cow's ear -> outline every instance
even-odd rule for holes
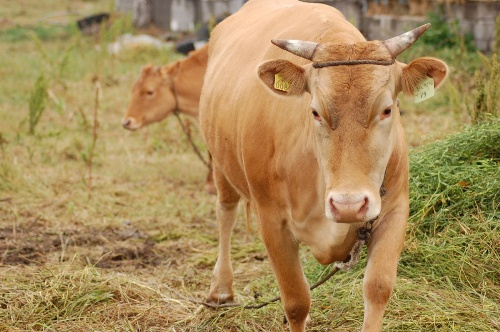
[[[174,63],[166,66],[161,67],[160,72],[161,76],[165,79],[176,76],[179,71],[181,63],[179,62],[181,61],[178,61]]]
[[[141,75],[145,76],[149,74],[154,68],[154,66],[150,63],[142,67],[141,71]]]
[[[411,62],[403,68],[401,85],[402,83],[402,89],[404,93],[410,95],[414,93],[415,88],[419,85],[421,81],[427,77],[434,79],[434,87],[437,88],[442,85],[448,74],[448,66],[442,61],[435,58],[424,57],[416,59]]]
[[[258,69],[258,74],[260,78],[269,89],[278,94],[287,96],[303,94],[306,90],[305,69],[286,60],[273,60],[261,64]]]

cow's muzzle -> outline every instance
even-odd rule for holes
[[[140,128],[141,126],[132,118],[125,118],[122,120],[122,124],[123,128],[130,130],[135,130]]]
[[[376,217],[380,212],[380,200],[378,200],[368,193],[352,194],[347,194],[331,192],[326,196],[325,208],[326,216],[330,219],[340,223],[353,223],[366,221]]]

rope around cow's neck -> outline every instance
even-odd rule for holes
[[[373,227],[373,225],[378,218],[378,216],[373,219],[366,222],[364,226],[360,227],[357,232],[358,240],[354,245],[349,255],[345,261],[341,263],[335,263],[329,273],[310,287],[311,291],[318,287],[327,281],[340,270],[346,271],[351,269],[358,263],[363,245],[368,244]],[[221,304],[211,303],[190,299],[191,302],[203,305],[210,308],[217,309],[221,308],[240,307],[244,309],[258,309],[280,300],[281,300],[280,295],[267,301],[257,304],[249,304],[245,305],[237,303],[227,303]]]
[[[193,140],[190,132],[180,117],[180,114],[181,110],[179,105],[178,96],[177,90],[175,82],[175,77],[172,81],[173,90],[175,102],[175,108],[173,112],[180,124],[182,129],[193,149],[196,154],[206,167],[211,171],[212,169],[210,163],[206,161],[203,157],[201,153],[196,145]]]

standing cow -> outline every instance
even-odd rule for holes
[[[240,197],[250,202],[259,219],[261,232],[278,283],[285,312],[291,331],[303,331],[310,307],[310,291],[299,260],[299,242],[308,245],[316,259],[323,264],[345,260],[358,239],[357,229],[372,227],[363,286],[365,310],[362,331],[377,331],[381,329],[383,314],[396,280],[397,265],[405,238],[405,229],[409,211],[407,147],[397,105],[397,97],[400,91],[410,95],[425,78],[432,78],[436,88],[446,79],[448,69],[445,63],[435,58],[419,58],[406,65],[395,60],[397,56],[415,42],[426,29],[427,25],[386,41],[368,41],[335,9],[327,5],[305,3],[294,0],[250,0],[238,12],[221,23],[213,31],[209,44],[209,61],[200,103],[200,125],[214,163],[214,175],[218,198],[216,212],[220,230],[219,256],[215,266],[207,302],[221,303],[233,301],[233,274],[230,253],[230,240]]]
[[[199,114],[199,101],[207,65],[208,51],[208,46],[204,46],[198,50],[190,52],[187,58],[163,67],[156,67],[150,64],[143,67],[139,78],[134,84],[132,90],[132,96],[126,113],[122,121],[123,128],[130,130],[135,130],[155,122],[161,121],[175,112],[185,114],[193,118],[198,122]],[[212,172],[209,171],[205,188],[210,193],[215,193]]]

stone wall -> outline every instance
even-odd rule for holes
[[[426,1],[427,6],[431,3],[430,9],[436,12],[444,12],[449,21],[458,20],[463,32],[472,34],[474,38],[476,46],[482,51],[489,52],[493,51],[495,34],[495,25],[496,17],[500,15],[500,1],[479,1],[457,2],[449,3],[444,5],[440,2],[436,1]],[[362,25],[360,28],[367,39],[377,39],[381,40],[386,39],[414,28],[428,21],[426,16],[395,15],[369,14],[364,16]]]
[[[467,1],[433,0],[301,0],[307,2],[318,2],[333,6],[340,10],[350,22],[360,29],[367,39],[386,39],[414,28],[428,20],[424,14],[430,10],[437,11],[444,11],[449,20],[458,20],[464,32],[473,34],[478,49],[488,52],[493,50],[496,17],[500,14],[500,1],[484,0]],[[148,4],[152,8],[150,21],[162,29],[177,31],[192,31],[200,24],[207,21],[212,17],[220,17],[228,13],[234,13],[244,4],[245,0],[116,0],[116,10],[124,12],[132,11],[134,7],[134,1]]]
[[[140,27],[144,27],[152,23],[162,29],[174,31],[193,31],[197,25],[208,21],[212,17],[216,18],[228,13],[234,13],[242,6],[245,0],[116,0],[115,7],[118,12],[132,12],[134,24]]]
[[[133,6],[133,0],[115,0],[115,9],[119,12],[132,12]]]
[[[475,1],[462,4],[456,3],[451,4],[448,9],[449,17],[457,19],[460,23],[462,30],[472,34],[478,48],[484,51],[493,51],[495,34],[495,25],[496,19],[500,14],[500,1]]]

